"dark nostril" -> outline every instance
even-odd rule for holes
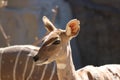
[[[37,55],[33,57],[33,59],[35,62],[39,60],[39,56]]]

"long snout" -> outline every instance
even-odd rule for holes
[[[33,57],[33,59],[36,65],[40,65],[47,64],[50,62],[48,62],[48,58],[46,57],[47,58],[42,58],[37,55]]]

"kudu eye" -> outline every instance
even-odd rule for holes
[[[60,44],[61,41],[59,40],[57,40],[53,42],[53,46],[54,45]]]

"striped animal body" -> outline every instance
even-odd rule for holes
[[[18,46],[13,46],[4,48],[0,48],[0,80],[58,80],[56,69],[56,65],[55,63],[51,63],[46,65],[40,66],[35,65],[32,57],[28,56],[29,54],[33,55],[37,53],[39,49],[39,47],[32,46],[30,45],[16,45]],[[80,79],[77,80],[120,80],[120,65],[110,64],[112,65],[106,65],[98,67],[91,66],[87,66],[77,71],[77,72],[80,76]]]
[[[56,65],[53,63],[47,65],[39,66],[35,65],[32,58],[33,57],[27,56],[31,54],[32,55],[36,54],[38,52],[39,48],[40,47],[37,47],[29,45],[20,45],[18,46],[13,46],[4,48],[0,48],[0,80],[59,80],[57,79],[56,70]]]
[[[50,22],[48,18],[44,16],[43,19],[45,25],[48,32],[48,34],[44,37],[41,48],[30,45],[22,45],[12,46],[4,48],[0,48],[0,80],[120,80],[120,65],[115,64],[100,66],[101,67],[87,66],[76,71],[73,64],[71,50],[70,44],[70,40],[77,35],[80,29],[79,24],[80,24],[78,20],[76,19],[71,20],[67,25],[65,30],[58,29]],[[55,61],[56,63],[52,62]],[[57,68],[56,66],[57,64]]]

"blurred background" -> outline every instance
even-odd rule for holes
[[[72,19],[75,18],[79,19],[81,22],[80,27],[81,25],[81,30],[78,36],[72,40],[71,44],[72,46],[73,58],[76,69],[80,68],[87,65],[95,65],[95,66],[107,64],[119,64],[120,62],[120,11],[120,0],[0,0],[0,47],[4,47],[14,45],[32,44],[37,45],[37,40],[39,44],[41,38],[45,35],[46,31],[44,28],[43,21],[42,23],[42,18],[44,15],[46,16],[59,28],[65,29],[66,25],[67,22]]]

